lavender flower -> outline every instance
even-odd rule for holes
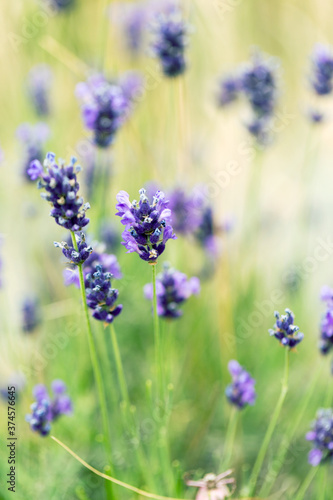
[[[122,89],[119,85],[108,82],[103,75],[94,75],[85,82],[79,83],[76,88],[76,94],[82,103],[82,118],[86,128],[93,131],[94,137],[94,143],[101,148],[105,148],[112,144],[116,133],[123,123],[126,117],[126,113],[128,112],[129,104]]]
[[[3,399],[4,401],[8,402],[8,388],[14,387],[15,389],[16,399],[20,394],[23,390],[26,385],[26,379],[23,373],[19,372],[13,372],[5,381],[1,380],[0,385],[0,395]]]
[[[51,2],[54,7],[59,11],[65,10],[74,6],[76,0],[48,0],[48,2]]]
[[[270,335],[273,336],[279,340],[282,346],[292,349],[303,340],[304,334],[299,331],[299,327],[293,324],[294,322],[294,316],[290,309],[285,309],[286,314],[281,316],[278,312],[274,313],[276,321],[274,328],[269,330]]]
[[[314,90],[317,95],[321,96],[330,94],[332,91],[333,69],[333,55],[330,47],[317,44],[314,49],[312,56],[312,72],[311,83]]]
[[[325,355],[329,353],[333,347],[333,289],[326,286],[321,289],[321,300],[326,303],[326,310],[322,318],[320,326],[321,337],[319,346],[321,353]]]
[[[229,77],[222,78],[219,83],[219,88],[217,98],[217,102],[220,107],[223,107],[228,105],[235,101],[238,97],[240,92],[240,82],[238,77],[228,76]]]
[[[144,2],[112,2],[110,9],[111,17],[117,26],[120,25],[124,33],[128,48],[131,53],[136,56],[142,48],[144,39],[145,26],[147,25],[148,19],[148,4]]]
[[[17,128],[16,135],[22,145],[23,152],[22,169],[24,177],[29,181],[36,180],[36,175],[29,175],[31,163],[34,160],[42,161],[44,154],[44,145],[50,134],[48,126],[44,123],[39,123],[35,125],[24,123]]]
[[[325,121],[325,117],[324,113],[317,109],[309,109],[307,114],[310,121],[314,124],[319,124],[324,122]]]
[[[182,234],[192,234],[199,226],[201,222],[201,217],[197,209],[193,195],[189,195],[181,188],[177,188],[169,193],[169,207],[172,213],[172,217],[173,227],[176,232]]]
[[[45,171],[38,160],[33,162],[30,168],[30,175],[35,177],[38,173],[39,178],[38,187],[44,189],[47,193],[42,193],[42,197],[52,205],[52,209],[50,215],[55,218],[57,224],[71,231],[77,232],[87,225],[89,221],[85,214],[90,207],[88,203],[83,204],[83,199],[78,195],[79,187],[76,174],[80,171],[80,167],[75,165],[77,160],[72,158],[71,163],[66,166],[63,160],[58,160],[59,166],[55,161],[55,157],[54,153],[48,153],[44,162]]]
[[[308,457],[309,463],[313,466],[317,466],[320,464],[329,462],[333,463],[333,409],[320,409],[317,413],[317,418],[312,424],[312,430],[306,434],[306,440],[313,442],[313,448],[309,453]]]
[[[23,302],[21,312],[22,310],[22,330],[26,333],[31,333],[37,328],[40,323],[40,316],[39,305],[38,300],[34,297],[27,297]]]
[[[236,486],[234,478],[226,478],[234,471],[229,470],[216,476],[215,474],[211,473],[205,475],[204,478],[198,481],[190,480],[186,482],[187,485],[199,488],[196,498],[196,500],[223,500],[230,496],[234,491]],[[227,485],[232,485],[231,491]]]
[[[208,206],[206,207],[202,207],[202,210],[200,222],[194,234],[196,239],[200,244],[207,252],[213,256],[216,256],[218,252],[218,242],[216,238],[216,233],[218,229],[215,226],[213,216],[213,211],[212,207]]]
[[[160,13],[156,16],[155,23],[153,31],[154,35],[154,39],[152,45],[152,50],[155,55],[160,61],[164,75],[168,77],[175,77],[184,73],[186,69],[185,49],[187,44],[187,40],[188,28],[184,20],[180,9],[175,4],[164,12]]]
[[[53,394],[53,397],[51,398],[45,386],[41,384],[35,386],[33,393],[36,400],[31,406],[32,413],[26,416],[26,420],[30,425],[31,430],[37,432],[42,436],[48,435],[51,429],[51,423],[57,419],[62,415],[70,415],[72,412],[72,401],[66,393],[67,389],[63,381],[59,380],[54,380],[51,385]]]
[[[114,318],[120,314],[122,310],[122,305],[114,305],[118,297],[118,290],[111,288],[111,273],[104,272],[102,266],[98,264],[95,269],[95,270],[85,276],[85,284],[88,307],[93,310],[93,317],[98,320],[108,324],[113,322]]]
[[[245,369],[237,362],[237,361],[233,360],[229,362],[228,367],[230,373],[232,377],[232,382],[226,389],[225,393],[227,398],[231,404],[236,406],[238,409],[242,409],[247,405],[254,405],[256,398],[256,394],[254,386],[255,385],[255,381]]]
[[[88,259],[94,249],[90,246],[88,246],[86,242],[84,233],[81,233],[80,237],[77,238],[77,242],[78,250],[77,250],[72,246],[68,245],[68,243],[64,242],[59,243],[54,241],[54,246],[61,248],[64,256],[69,260],[71,264],[75,265],[79,265],[84,263]]]
[[[198,278],[194,277],[188,279],[186,275],[178,271],[171,268],[168,264],[164,264],[164,269],[162,273],[157,276],[156,284],[157,292],[157,309],[158,315],[167,318],[175,319],[181,316],[183,312],[178,308],[192,295],[198,295],[200,292],[200,282]],[[150,283],[145,285],[144,290],[145,297],[151,301],[153,298],[153,285]]]
[[[166,243],[170,239],[176,239],[171,224],[171,210],[167,207],[169,202],[165,200],[165,196],[163,192],[157,191],[151,204],[147,198],[145,189],[141,189],[139,203],[135,200],[131,203],[127,192],[121,190],[117,196],[117,202],[116,209],[119,211],[115,214],[120,216],[125,229],[122,235],[124,241],[121,243],[128,249],[127,253],[137,252],[142,259],[150,263],[155,263],[160,255],[164,252]]]
[[[48,116],[50,112],[49,95],[53,77],[51,67],[45,64],[39,64],[31,68],[28,75],[27,82],[27,88],[29,96],[38,116]]]
[[[127,119],[131,115],[135,103],[141,99],[144,88],[143,83],[143,77],[140,72],[134,71],[128,71],[119,79],[118,84],[122,91],[125,100],[126,106],[125,114]]]

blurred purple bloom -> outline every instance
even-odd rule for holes
[[[120,25],[124,33],[128,48],[132,54],[137,55],[142,48],[144,39],[145,29],[148,21],[149,13],[149,6],[147,2],[136,2],[113,2],[110,6],[110,14],[111,18],[118,27]]]
[[[111,287],[111,273],[105,272],[99,263],[92,271],[85,276],[85,286],[86,290],[88,307],[92,309],[94,318],[105,323],[112,323],[115,317],[117,317],[122,311],[122,305],[115,305],[115,303],[118,298],[118,290]]]
[[[27,87],[30,98],[33,105],[36,111],[39,116],[48,116],[50,111],[49,98],[50,88],[52,83],[53,77],[51,67],[45,64],[39,64],[31,68],[28,75],[27,82]]]
[[[66,165],[64,161],[59,159],[59,166],[55,161],[55,155],[52,153],[48,153],[44,162],[45,169],[42,170],[38,161],[36,162],[35,169],[40,169],[41,172],[38,183],[38,187],[47,191],[41,196],[52,205],[50,215],[55,218],[56,223],[66,229],[76,232],[80,230],[88,224],[89,220],[86,216],[86,212],[90,207],[89,203],[84,204],[82,198],[78,196],[79,187],[76,174],[80,171],[80,167],[75,165],[77,160],[73,157],[70,164]]]
[[[127,248],[128,253],[137,252],[142,259],[150,263],[155,263],[158,257],[164,252],[166,243],[170,239],[176,239],[171,224],[171,211],[168,207],[169,202],[166,200],[163,192],[157,191],[151,203],[147,197],[145,189],[141,189],[139,203],[135,200],[131,203],[127,192],[121,190],[117,196],[117,202],[116,209],[118,210],[116,214],[122,218],[121,222],[125,227],[122,244]]]
[[[333,463],[333,409],[320,409],[317,413],[316,419],[312,424],[312,430],[306,434],[306,439],[312,442],[313,448],[309,453],[308,457],[309,463],[313,466],[317,466],[322,463],[328,462]]]
[[[0,395],[7,403],[8,401],[8,388],[14,387],[15,389],[16,397],[19,397],[20,394],[23,390],[26,385],[26,379],[23,373],[19,372],[14,372],[4,381],[2,380],[0,384]]]
[[[41,122],[35,125],[25,123],[19,126],[16,132],[16,135],[22,145],[23,152],[22,169],[24,177],[29,181],[33,181],[37,179],[38,175],[37,171],[38,169],[34,162],[34,160],[42,161],[44,157],[44,146],[50,134],[49,128],[46,124]]]
[[[34,297],[28,297],[23,301],[21,310],[22,316],[22,330],[26,333],[31,333],[37,328],[41,321],[40,316],[40,312],[38,300]]]
[[[281,316],[278,312],[274,313],[276,321],[274,328],[269,330],[270,335],[278,339],[281,345],[290,349],[294,348],[297,345],[302,341],[304,337],[303,333],[299,332],[299,327],[294,324],[294,316],[291,310],[285,309],[286,314]]]
[[[76,95],[82,103],[82,118],[86,128],[93,131],[94,135],[94,143],[101,148],[105,148],[112,144],[116,133],[124,122],[129,109],[129,103],[122,89],[118,84],[108,82],[106,78],[101,74],[92,75],[86,82],[79,83],[76,88]]]
[[[255,385],[255,381],[245,369],[237,362],[237,361],[233,360],[229,362],[228,367],[230,373],[232,377],[232,383],[227,387],[225,392],[226,396],[230,403],[241,409],[248,405],[254,405],[256,398]]]
[[[323,286],[321,292],[321,300],[326,303],[326,310],[322,318],[320,325],[320,331],[321,335],[320,342],[319,346],[321,353],[325,355],[329,353],[333,347],[333,290],[327,286]]]
[[[198,492],[196,496],[196,500],[224,500],[232,494],[235,489],[236,485],[234,478],[226,478],[233,472],[231,469],[227,471],[216,476],[215,474],[211,473],[207,474],[200,480],[190,480],[185,483],[189,486],[199,488]],[[231,485],[231,490],[228,488],[230,487],[226,485]]]
[[[318,124],[323,123],[324,119],[325,121],[325,116],[323,112],[322,112],[317,109],[310,109],[308,112],[308,116],[310,120],[313,124]]]
[[[65,10],[74,6],[76,1],[77,0],[46,0],[50,3],[58,10],[60,11]]]
[[[127,117],[131,115],[135,102],[137,102],[142,98],[144,87],[144,82],[142,74],[136,71],[127,71],[119,80],[119,85],[123,93],[127,107],[125,113]]]
[[[166,318],[170,318],[174,319],[179,317],[183,314],[179,307],[192,295],[198,295],[200,292],[200,282],[198,278],[194,277],[188,279],[185,274],[171,268],[168,264],[164,264],[164,269],[162,273],[157,276],[156,284],[157,292],[157,307],[158,315]],[[153,298],[153,283],[145,284],[144,291],[145,297],[151,301]]]
[[[221,79],[219,83],[219,87],[217,97],[218,106],[222,107],[226,106],[231,103],[235,101],[238,97],[240,92],[240,82],[238,77],[228,76]]]
[[[317,95],[321,96],[330,94],[332,91],[333,67],[333,55],[330,47],[318,44],[314,48],[312,56],[312,71],[311,82],[314,90]]]
[[[44,436],[48,435],[51,429],[51,423],[60,417],[60,415],[70,415],[72,412],[72,404],[71,400],[67,394],[67,389],[65,384],[60,380],[54,380],[51,385],[53,394],[52,398],[50,397],[46,387],[40,383],[34,387],[33,394],[36,400],[31,406],[32,413],[26,416],[26,420],[30,425],[31,430],[40,433],[40,435]]]
[[[169,207],[172,213],[172,221],[174,230],[178,233],[183,234],[192,234],[197,229],[201,222],[201,217],[196,207],[195,201],[192,195],[188,195],[182,188],[176,188],[169,193]]]

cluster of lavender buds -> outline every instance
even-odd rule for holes
[[[286,314],[281,316],[277,311],[274,313],[276,321],[274,328],[269,330],[270,335],[278,339],[281,345],[290,349],[292,349],[302,341],[304,337],[303,333],[299,331],[299,327],[294,324],[294,316],[291,310],[285,309]]]
[[[31,406],[32,413],[26,416],[26,420],[30,425],[31,430],[37,432],[42,436],[47,436],[51,429],[51,423],[57,419],[62,415],[70,415],[72,412],[72,403],[70,397],[66,394],[67,390],[66,386],[62,380],[54,380],[51,385],[53,394],[53,398],[51,398],[45,386],[41,384],[35,386],[33,393],[36,400]]]
[[[151,203],[146,195],[146,190],[141,188],[139,202],[135,200],[131,203],[127,192],[121,190],[117,196],[117,202],[116,209],[119,211],[115,214],[122,218],[121,222],[126,227],[122,235],[124,240],[122,243],[126,248],[128,253],[137,252],[141,259],[153,264],[157,261],[158,257],[164,252],[166,243],[170,239],[176,239],[171,224],[171,211],[168,207],[169,202],[166,200],[163,192],[157,191]]]
[[[16,397],[20,395],[21,391],[22,392],[26,385],[26,379],[23,373],[19,372],[13,372],[8,378],[4,380],[2,379],[0,383],[0,395],[4,401],[8,402],[8,388],[10,387],[14,387],[15,389]]]
[[[129,110],[133,106],[124,92],[124,80],[121,87],[118,83],[111,83],[101,74],[91,76],[86,82],[79,83],[76,88],[76,95],[82,103],[82,117],[85,127],[89,130],[93,131],[95,145],[102,148],[106,148],[113,143],[116,133],[128,116]]]
[[[317,413],[316,419],[312,425],[312,430],[306,434],[306,440],[313,442],[313,448],[309,453],[308,457],[309,463],[313,466],[318,466],[319,464],[328,462],[333,463],[333,409],[320,409]]]
[[[201,220],[200,210],[197,208],[193,194],[187,194],[183,188],[176,188],[169,193],[169,207],[172,213],[172,217],[173,227],[176,232],[177,233],[185,235],[192,234],[197,229],[200,224]]]
[[[320,332],[321,336],[319,345],[321,353],[325,355],[329,353],[333,347],[333,289],[326,286],[321,289],[321,299],[326,305],[326,310],[322,318],[320,326]]]
[[[81,233],[79,237],[76,238],[77,242],[78,249],[77,250],[72,246],[65,242],[57,243],[59,242],[54,242],[54,246],[61,248],[64,256],[70,261],[70,264],[77,265],[75,266],[82,264],[88,259],[91,254],[93,250],[92,246],[88,245],[86,241],[84,233]]]
[[[17,139],[21,142],[23,151],[22,168],[22,173],[27,181],[37,180],[29,175],[30,164],[36,159],[42,161],[45,155],[44,148],[45,143],[49,137],[50,133],[48,126],[44,123],[39,123],[35,125],[24,123],[18,127],[16,133]]]
[[[198,492],[196,496],[196,500],[223,500],[228,497],[232,494],[236,487],[236,483],[234,478],[227,478],[232,474],[233,470],[229,470],[218,475],[211,473],[207,474],[200,480],[190,480],[186,481],[186,485],[199,488]],[[226,485],[231,485],[231,490],[230,487]]]
[[[158,275],[156,281],[157,303],[157,311],[159,316],[174,319],[179,317],[183,314],[179,307],[192,295],[198,295],[200,292],[200,281],[196,276],[189,279],[185,274],[171,268],[169,264],[165,263],[163,272]],[[151,301],[153,298],[153,283],[145,284],[144,291],[145,297]]]
[[[241,89],[240,82],[238,78],[233,76],[228,76],[221,79],[218,86],[217,101],[218,106],[223,107],[228,105],[235,101],[238,97]]]
[[[103,270],[111,274],[113,278],[117,279],[121,279],[122,275],[118,261],[116,255],[110,254],[104,252],[105,248],[105,244],[94,243],[94,249],[83,263],[83,272],[84,278],[88,274],[93,272],[97,265],[102,266]],[[69,268],[65,269],[64,274],[64,279],[66,287],[73,284],[78,288],[80,288],[79,274],[78,270],[75,265],[74,268]],[[72,242],[67,243],[69,248],[73,249]]]
[[[312,58],[312,73],[311,82],[313,89],[317,95],[321,96],[330,94],[333,88],[332,84],[333,80],[333,55],[330,47],[322,45],[316,45],[313,51]]]
[[[133,1],[131,2],[113,2],[110,6],[110,15],[111,19],[115,24],[117,26],[121,26],[126,42],[128,50],[134,55],[137,56],[143,47],[145,30],[148,20],[148,2],[141,2]]]
[[[88,307],[93,310],[92,316],[97,320],[102,321],[108,324],[113,322],[114,318],[120,314],[122,310],[122,305],[114,305],[118,297],[118,290],[111,288],[111,273],[107,272],[104,272],[102,267],[99,263],[93,271],[89,272],[85,277],[85,284]]]
[[[172,5],[164,11],[157,14],[154,21],[153,30],[154,38],[152,44],[152,50],[154,54],[160,61],[164,75],[168,77],[176,77],[184,73],[186,69],[186,64],[185,51],[189,29],[184,20],[181,9],[176,5]]]
[[[27,81],[27,86],[28,94],[35,109],[36,113],[40,116],[49,116],[50,111],[49,95],[53,77],[51,67],[45,64],[39,64],[30,69],[28,74]]]
[[[23,301],[21,310],[22,314],[22,330],[26,333],[31,333],[37,328],[41,321],[40,316],[39,305],[38,300],[34,297],[28,297]]]
[[[55,218],[56,223],[64,228],[74,232],[79,231],[89,223],[89,219],[86,216],[86,212],[90,207],[88,203],[84,204],[82,197],[78,196],[79,186],[76,175],[80,170],[80,166],[75,166],[77,160],[73,157],[69,165],[66,165],[64,161],[59,159],[58,164],[55,161],[55,153],[48,153],[44,162],[44,168],[38,160],[32,162],[28,170],[28,173],[31,179],[38,179],[38,187],[47,191],[41,196],[52,205],[50,215]]]
[[[256,398],[255,385],[255,381],[245,369],[235,360],[231,360],[228,365],[229,371],[232,377],[232,383],[228,385],[225,391],[226,396],[230,403],[240,409],[244,408],[247,405],[254,405]]]

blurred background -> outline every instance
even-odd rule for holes
[[[183,273],[201,278],[201,294],[190,299],[180,320],[161,323],[168,347],[169,382],[173,384],[173,408],[170,419],[170,454],[178,498],[195,498],[195,491],[184,487],[184,476],[198,477],[219,470],[230,409],[223,393],[230,379],[226,363],[235,358],[256,378],[257,404],[241,413],[231,464],[239,485],[246,483],[280,390],[284,352],[268,333],[275,321],[273,311],[291,308],[306,339],[291,356],[290,390],[262,472],[264,476],[289,423],[296,420],[301,403],[319,369],[316,388],[291,443],[272,498],[290,498],[309,470],[306,456],[311,446],[303,439],[318,408],[325,405],[332,380],[329,360],[318,353],[319,323],[324,309],[319,299],[321,285],[333,285],[332,207],[333,98],[326,97],[319,102],[326,114],[323,123],[313,124],[308,117],[309,109],[318,104],[309,83],[311,51],[316,43],[332,43],[331,23],[333,6],[329,1],[271,0],[194,0],[181,3],[191,28],[187,50],[188,68],[181,80],[165,78],[144,44],[135,54],[127,44],[120,2],[77,0],[72,8],[56,12],[33,0],[2,3],[0,10],[0,57],[2,72],[0,84],[0,146],[2,151],[0,192],[1,280],[0,386],[6,388],[8,379],[19,372],[24,375],[17,403],[17,499],[102,499],[105,493],[103,481],[86,470],[49,439],[33,434],[24,419],[33,401],[32,388],[37,383],[49,384],[54,378],[64,379],[73,402],[73,415],[57,422],[51,432],[100,471],[104,465],[101,429],[78,289],[64,286],[64,261],[52,242],[64,240],[66,234],[49,216],[49,209],[35,186],[24,177],[25,145],[16,134],[20,124],[45,122],[50,130],[41,148],[67,160],[76,155],[83,169],[78,178],[86,200],[91,202],[89,233],[92,240],[103,240],[103,228],[112,232],[111,253],[116,254],[124,277],[115,283],[124,310],[115,324],[134,410],[150,466],[146,473],[153,476],[161,494],[168,494],[164,473],[156,459],[157,449],[146,381],[153,379],[153,327],[150,302],[143,297],[143,286],[151,281],[151,268],[136,255],[128,255],[119,243],[122,227],[115,213],[116,194],[123,188],[135,200],[141,187],[152,185],[169,193],[175,187],[199,191],[213,211],[216,224],[232,226],[217,235],[220,251],[213,257],[190,238],[181,236],[169,245],[160,260],[169,262]],[[113,145],[96,158],[95,175],[89,179],[90,135],[82,124],[75,86],[102,65],[109,78],[119,78],[128,70],[141,71],[144,83],[130,117],[118,133]],[[219,79],[250,59],[255,47],[274,58],[278,76],[278,100],[270,145],[258,148],[245,128],[246,110],[242,103],[221,109],[216,104]],[[102,324],[93,324],[108,393],[115,477],[134,485],[147,487],[147,481],[136,468],[134,444],[122,427],[122,416],[114,389],[115,370],[111,345]],[[37,115],[27,90],[29,70],[38,63],[50,66],[50,114],[45,118]],[[31,331],[24,331],[22,307],[25,300],[37,298],[39,315]],[[0,444],[1,498],[11,498],[5,484],[7,452]],[[7,436],[6,399],[1,402],[1,436]],[[321,483],[315,478],[307,498],[316,498]],[[138,496],[120,489],[117,498],[134,499]]]

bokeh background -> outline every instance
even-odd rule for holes
[[[333,285],[332,209],[333,99],[324,99],[326,122],[317,126],[310,123],[306,112],[315,101],[309,84],[310,54],[315,42],[332,43],[333,5],[329,1],[279,0],[193,0],[182,3],[192,28],[188,48],[189,68],[182,81],[164,79],[155,60],[143,50],[135,59],[127,49],[119,23],[107,16],[108,1],[78,0],[74,9],[48,18],[43,27],[35,23],[42,6],[33,0],[3,2],[0,9],[0,110],[0,145],[4,155],[0,168],[0,220],[2,268],[0,358],[0,382],[4,387],[13,371],[26,373],[26,383],[17,400],[17,494],[18,499],[103,499],[104,482],[87,471],[49,439],[32,434],[24,418],[32,402],[32,386],[59,378],[65,380],[74,405],[73,416],[58,421],[51,432],[101,471],[104,465],[100,422],[78,290],[63,284],[64,263],[52,242],[64,239],[63,230],[52,221],[35,185],[27,183],[22,176],[22,148],[14,133],[21,122],[38,123],[24,86],[30,67],[41,62],[51,65],[54,75],[51,91],[52,112],[47,122],[52,132],[45,148],[68,160],[73,153],[84,167],[79,180],[84,192],[88,193],[84,172],[85,146],[90,137],[83,127],[74,89],[102,60],[107,74],[116,77],[133,68],[141,71],[148,82],[127,124],[121,129],[112,148],[103,155],[98,175],[106,175],[105,221],[121,232],[120,220],[115,216],[115,193],[124,188],[134,200],[140,188],[150,182],[167,191],[178,185],[190,189],[201,184],[204,196],[213,207],[216,220],[233,220],[233,230],[220,236],[222,250],[209,274],[204,272],[210,257],[190,240],[181,237],[169,245],[162,259],[190,276],[202,277],[202,291],[185,305],[182,319],[163,325],[173,390],[173,408],[170,424],[171,461],[179,497],[194,498],[194,490],[184,489],[183,474],[199,477],[208,471],[218,472],[230,410],[223,393],[230,380],[226,363],[235,358],[257,379],[258,402],[241,415],[231,463],[239,484],[245,484],[279,393],[284,351],[267,333],[274,322],[274,310],[292,309],[305,339],[291,358],[290,390],[269,453],[264,475],[289,425],[297,419],[300,405],[319,369],[316,388],[300,422],[274,490],[276,498],[290,498],[309,470],[305,435],[318,408],[326,404],[332,380],[328,358],[322,358],[317,349],[320,317],[324,309],[318,298],[322,284]],[[154,440],[154,420],[148,403],[146,381],[153,378],[153,327],[150,302],[143,298],[143,285],[151,281],[151,268],[135,255],[126,255],[124,247],[114,246],[124,276],[117,284],[124,309],[116,326],[131,397],[150,465],[147,474],[152,475],[162,494],[167,494],[162,471],[156,458],[159,443]],[[263,150],[258,150],[242,124],[246,118],[243,105],[223,110],[216,108],[217,79],[249,58],[255,46],[278,60],[279,96],[273,143]],[[115,374],[111,344],[101,324],[93,324],[108,392],[114,461],[117,477],[133,485],[147,486],[135,463],[134,443],[124,434],[121,411],[113,390]],[[28,296],[38,296],[42,322],[32,334],[22,332],[21,303]],[[3,437],[0,444],[1,498],[12,498],[5,485],[7,458]],[[97,203],[89,210],[91,237],[99,238],[100,208]],[[6,401],[0,401],[2,437],[7,436]],[[323,478],[317,476],[306,498],[316,498]],[[327,257],[318,261],[316,247],[328,248]],[[120,489],[117,498],[134,499],[135,495]]]

